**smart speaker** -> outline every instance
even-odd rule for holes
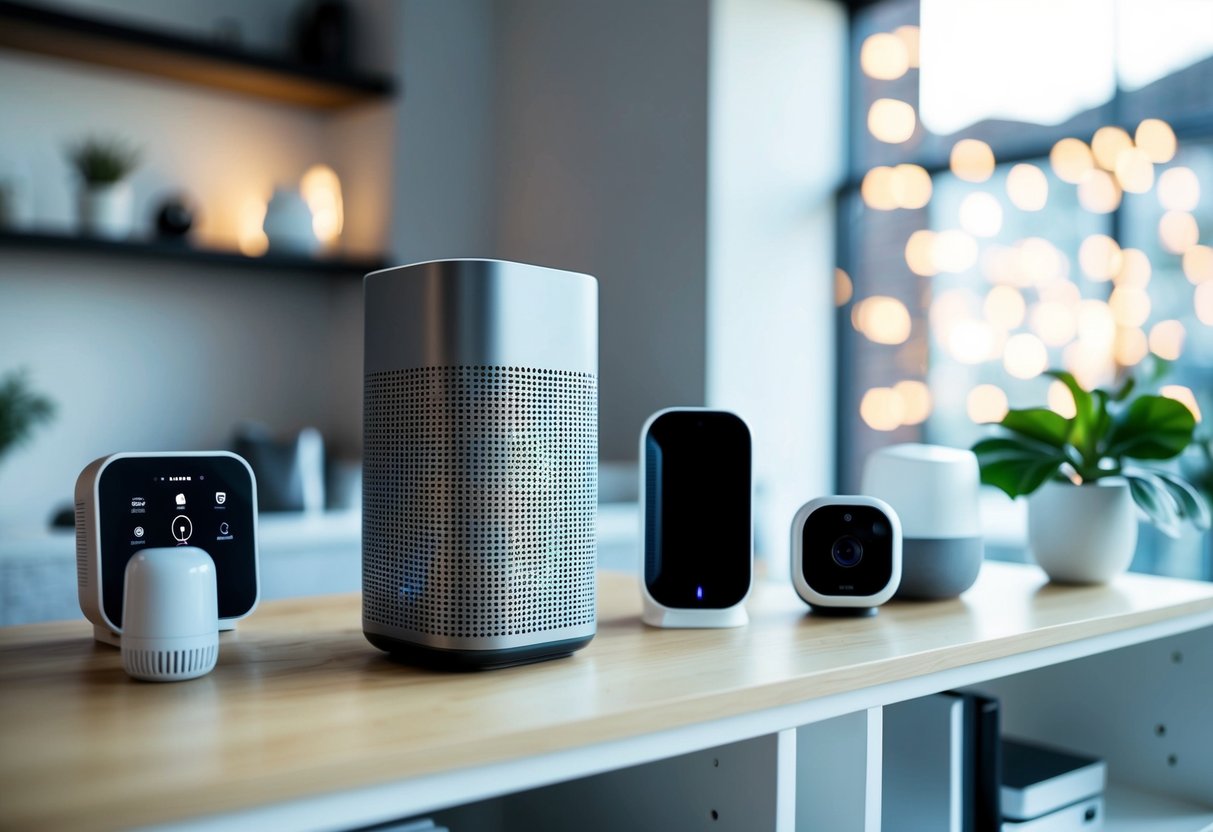
[[[666,408],[650,416],[641,430],[639,453],[641,462],[640,491],[643,556],[640,567],[643,622],[652,626],[675,628],[736,627],[749,622],[745,604],[752,585],[752,454],[750,429],[738,415],[727,411],[698,408]]]
[[[869,614],[895,595],[903,575],[902,531],[898,515],[885,501],[865,496],[831,496],[814,499],[800,508],[793,520],[791,534],[791,571],[794,587],[801,598],[819,613],[856,615]]]
[[[458,669],[493,668],[564,656],[587,645],[596,632],[597,374],[597,283],[591,276],[524,264],[490,260],[444,260],[372,272],[365,279],[363,555],[363,630],[370,643],[407,661]]]
[[[902,581],[896,597],[925,600],[955,597],[971,587],[977,578],[983,560],[983,543],[980,523],[979,500],[980,476],[976,457],[971,451],[931,445],[910,443],[891,446],[873,452],[866,461],[862,489],[865,494],[881,498],[890,504],[901,518],[904,541],[904,560]]]
[[[83,469],[76,482],[75,504],[78,598],[83,615],[93,624],[95,639],[118,647],[123,619],[125,568],[133,556],[153,548],[202,546],[215,566],[219,628],[228,631],[255,609],[259,598],[256,479],[246,460],[228,451],[115,453],[95,460]]]
[[[215,667],[219,651],[217,586],[215,566],[210,556],[199,547],[154,547],[135,553],[125,568],[124,591],[123,635],[120,646],[123,668],[132,677],[149,681],[180,681],[204,675]]]

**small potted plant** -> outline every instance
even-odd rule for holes
[[[1162,532],[1176,537],[1183,521],[1208,529],[1211,512],[1203,496],[1184,479],[1168,471],[1137,466],[1137,461],[1161,461],[1177,457],[1192,441],[1196,418],[1183,403],[1156,395],[1133,395],[1134,383],[1131,378],[1116,392],[1084,389],[1069,372],[1053,371],[1048,374],[1062,381],[1072,394],[1076,414],[1068,419],[1047,408],[1010,410],[1000,423],[1000,435],[980,440],[972,449],[979,459],[982,483],[996,486],[1013,498],[1028,495],[1029,544],[1036,560],[1054,581],[1072,583],[1103,583],[1129,568],[1137,541],[1136,505]]]
[[[50,421],[54,417],[55,406],[49,399],[31,390],[25,371],[14,371],[0,379],[0,460],[15,447],[27,440],[37,425]]]
[[[67,149],[68,158],[79,177],[78,208],[80,229],[83,234],[116,239],[129,236],[133,227],[132,192],[127,178],[138,164],[139,152],[120,139],[89,137]]]

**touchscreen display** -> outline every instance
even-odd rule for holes
[[[240,460],[232,457],[163,457],[116,458],[103,469],[98,487],[101,555],[102,601],[106,617],[116,626],[121,627],[125,568],[130,558],[141,549],[193,545],[206,551],[215,562],[220,618],[235,618],[248,612],[255,602],[257,590],[253,504],[253,484],[250,472]]]
[[[650,427],[645,440],[645,582],[652,598],[667,607],[723,609],[741,602],[750,584],[751,544],[751,447],[749,430],[741,419],[730,413],[707,411],[676,411],[660,415]]]

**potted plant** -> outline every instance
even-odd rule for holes
[[[80,189],[78,193],[78,210],[81,233],[115,239],[129,236],[133,227],[132,194],[127,178],[138,164],[139,152],[121,140],[91,137],[69,147],[67,154],[80,179]]]
[[[1136,466],[1137,461],[1163,461],[1179,456],[1192,440],[1196,418],[1183,403],[1156,395],[1133,395],[1134,383],[1131,378],[1118,391],[1085,390],[1070,373],[1055,370],[1047,374],[1063,382],[1072,394],[1076,414],[1068,419],[1045,407],[1009,411],[1000,423],[1000,435],[981,440],[972,447],[980,465],[982,482],[999,488],[1011,497],[1028,496],[1029,545],[1035,558],[1053,581],[1076,583],[1102,583],[1129,568],[1137,541],[1136,505],[1163,532],[1176,537],[1182,522],[1191,522],[1199,528],[1209,527],[1210,510],[1203,496],[1184,479],[1169,471]]]
[[[54,415],[55,405],[47,398],[31,390],[24,370],[8,373],[0,382],[0,459],[12,449],[28,439],[33,430],[38,424],[48,422]]]

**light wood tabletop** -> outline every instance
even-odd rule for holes
[[[622,574],[600,574],[598,637],[575,657],[486,673],[454,675],[408,668],[390,661],[363,640],[357,594],[267,602],[233,633],[223,635],[218,668],[202,679],[176,684],[137,683],[122,672],[118,650],[94,643],[84,620],[0,629],[0,827],[16,829],[122,828],[239,809],[527,757],[736,716],[1212,612],[1213,585],[1125,574],[1109,586],[1070,588],[1049,585],[1037,568],[987,562],[976,586],[957,601],[888,604],[875,618],[843,619],[812,616],[788,586],[759,586],[750,602],[751,625],[735,630],[653,630],[642,625],[636,580]]]

